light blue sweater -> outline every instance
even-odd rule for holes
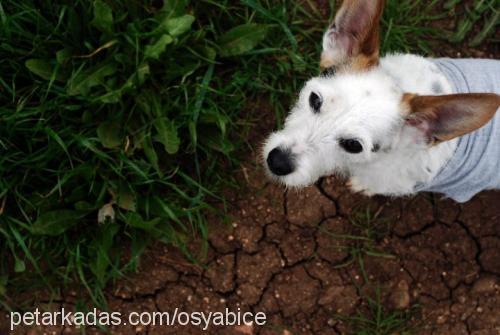
[[[500,189],[500,108],[492,120],[480,129],[459,138],[457,149],[452,157],[430,183],[416,186],[416,191],[424,191],[440,193],[459,202],[465,202],[469,200],[480,191],[490,189]],[[453,85],[455,93],[495,93],[500,94],[500,60],[464,59],[448,59],[444,58],[433,60]]]

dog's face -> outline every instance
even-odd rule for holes
[[[300,93],[297,103],[286,120],[284,128],[270,136],[264,148],[264,156],[271,174],[288,186],[304,186],[312,183],[322,176],[331,174],[337,171],[347,171],[352,165],[365,164],[376,159],[379,154],[392,148],[396,145],[404,123],[402,99],[403,94],[393,83],[391,78],[375,69],[362,75],[347,72],[331,76],[314,78],[307,83]]]
[[[271,176],[288,186],[307,186],[323,176],[337,172],[348,173],[354,168],[369,164],[392,152],[404,150],[420,150],[475,130],[491,119],[499,105],[499,96],[492,94],[466,94],[443,96],[418,96],[401,91],[392,78],[379,68],[378,24],[383,8],[384,0],[345,0],[334,22],[324,35],[321,67],[334,70],[335,74],[310,79],[300,93],[298,100],[287,118],[283,129],[272,134],[266,142],[263,152],[265,163]]]

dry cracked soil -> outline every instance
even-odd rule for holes
[[[187,312],[236,310],[266,313],[268,323],[262,327],[212,327],[204,332],[198,327],[122,326],[109,329],[112,334],[261,334],[352,334],[356,325],[346,317],[361,313],[369,316],[369,300],[378,296],[378,302],[390,313],[410,310],[405,327],[415,334],[478,335],[500,334],[500,205],[500,192],[483,192],[466,204],[460,205],[432,194],[423,194],[410,199],[368,198],[351,193],[341,180],[332,177],[302,191],[285,191],[281,186],[268,182],[257,161],[243,165],[238,174],[246,183],[245,189],[227,194],[231,207],[229,224],[222,224],[217,217],[213,216],[208,242],[208,252],[199,264],[194,264],[175,249],[159,244],[149,249],[143,257],[139,271],[131,277],[116,284],[107,291],[110,310],[124,313],[160,311],[174,313],[175,308]],[[75,292],[68,292],[59,300],[39,305],[44,310],[75,309]],[[40,329],[17,328],[12,334],[66,334],[79,333],[75,328],[52,327]],[[100,334],[98,329],[87,329],[87,334]]]

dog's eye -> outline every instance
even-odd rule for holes
[[[310,107],[313,109],[314,113],[319,113],[323,102],[321,96],[313,92],[310,94],[309,101]]]
[[[339,144],[346,152],[354,154],[358,154],[362,152],[363,151],[363,147],[361,143],[358,140],[354,139],[339,139]]]

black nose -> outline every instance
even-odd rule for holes
[[[273,174],[280,176],[284,176],[289,174],[293,172],[294,168],[292,158],[290,152],[283,150],[279,148],[274,148],[269,154],[267,158],[267,163],[269,168]]]

